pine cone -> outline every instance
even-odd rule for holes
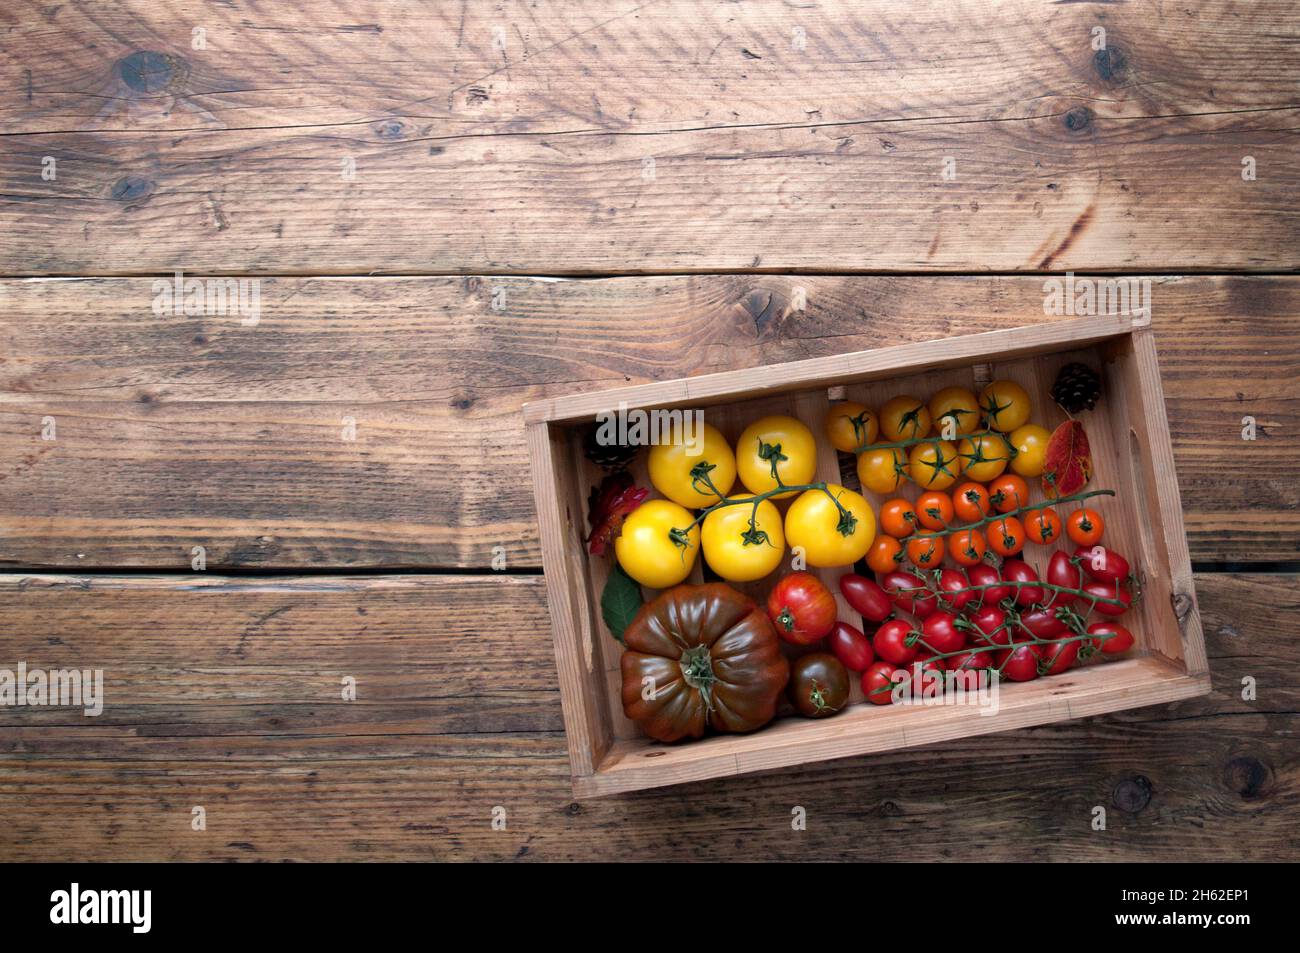
[[[1077,362],[1068,364],[1061,369],[1050,392],[1052,399],[1069,414],[1075,414],[1086,408],[1090,410],[1094,408],[1101,393],[1101,381],[1099,375],[1086,365]]]
[[[602,444],[597,441],[598,428],[592,426],[585,431],[583,437],[583,452],[587,459],[609,472],[616,472],[625,469],[636,455],[637,447],[618,444]]]

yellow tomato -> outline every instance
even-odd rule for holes
[[[952,485],[961,471],[961,461],[953,444],[948,441],[923,442],[912,447],[909,453],[908,469],[910,478],[921,488],[940,490]]]
[[[1009,447],[1002,434],[988,433],[962,439],[957,446],[957,453],[963,468],[963,474],[966,478],[975,482],[986,483],[1002,474],[1006,467],[1009,456]]]
[[[931,428],[931,413],[924,403],[912,396],[902,395],[891,399],[880,409],[879,422],[880,433],[884,442],[899,442],[929,435]]]
[[[883,495],[893,493],[902,483],[906,474],[906,458],[901,450],[896,448],[868,450],[857,457],[857,472],[862,486],[875,493]]]
[[[638,583],[654,589],[668,588],[681,582],[690,574],[700,547],[700,528],[691,525],[694,518],[686,508],[666,500],[650,500],[638,506],[624,522],[621,534],[615,541],[615,551],[619,564]],[[678,542],[669,534],[673,529],[685,531],[688,526],[686,538]]]
[[[777,569],[784,553],[785,540],[781,515],[771,500],[763,500],[756,506],[741,504],[721,507],[709,513],[702,525],[702,546],[705,559],[714,572],[728,581],[745,582],[761,579]],[[755,521],[754,527],[750,526],[751,515]]]
[[[1046,452],[1051,433],[1045,428],[1035,424],[1028,424],[1018,428],[1009,435],[1009,442],[1017,451],[1010,464],[1012,470],[1019,475],[1030,478],[1040,476],[1044,470]]]
[[[1025,424],[1029,418],[1031,406],[1029,395],[1021,385],[1009,380],[995,380],[983,389],[980,399],[980,406],[990,427],[1005,433],[1011,432]]]
[[[825,424],[826,433],[830,442],[837,450],[848,453],[856,452],[865,445],[876,441],[878,434],[878,422],[875,414],[862,404],[846,401],[834,405],[829,409]]]
[[[685,507],[696,509],[707,507],[729,493],[734,484],[736,473],[735,457],[725,438],[715,427],[705,423],[702,434],[697,434],[695,439],[688,444],[675,429],[667,442],[654,445],[649,452],[648,466],[651,483],[663,496]],[[706,476],[717,492],[713,492],[704,481]],[[692,477],[692,471],[699,473],[701,478]]]
[[[816,450],[814,437],[809,428],[797,419],[787,416],[774,415],[763,418],[747,426],[737,443],[737,468],[741,481],[751,493],[762,493],[773,489],[779,485],[773,474],[773,466],[783,485],[797,485],[812,482],[816,465]],[[770,499],[783,499],[796,495],[796,490],[775,495]]]
[[[955,439],[961,435],[972,433],[978,428],[980,420],[980,408],[975,396],[969,389],[954,386],[941,389],[931,398],[928,407],[936,433],[949,439]],[[948,424],[949,418],[953,423]]]
[[[876,519],[873,511],[861,495],[836,484],[827,484],[827,491],[817,489],[805,491],[790,506],[785,519],[786,541],[793,547],[801,547],[809,566],[825,568],[850,565],[864,557],[876,537]]]

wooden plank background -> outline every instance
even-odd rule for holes
[[[1299,10],[1286,0],[1130,3],[640,0],[424,3],[371,0],[87,0],[0,9],[0,668],[104,668],[108,706],[98,719],[60,708],[0,708],[0,859],[89,859],[878,859],[885,843],[911,859],[1295,859],[1300,853],[1295,683],[1300,519],[1300,311]],[[1043,274],[1067,271],[1150,275],[1163,379],[1215,690],[1205,699],[901,752],[575,804],[571,800],[519,405],[527,399],[1043,321]],[[261,277],[261,320],[154,314],[153,280],[176,272]],[[210,574],[187,572],[193,545],[206,547]],[[191,807],[207,808],[208,831],[190,830]],[[808,809],[808,831],[790,831],[793,806]],[[1089,829],[1096,805],[1107,808],[1108,831]],[[340,699],[345,676],[357,679],[358,701]],[[1258,440],[1240,439],[1245,415],[1257,420]],[[506,572],[489,569],[495,546],[505,546]],[[1258,700],[1241,699],[1245,677],[1258,680]]]
[[[368,0],[206,4],[193,0],[93,0],[7,13],[0,60],[0,274],[128,274],[175,270],[274,274],[707,272],[731,270],[1292,269],[1300,243],[1295,76],[1300,72],[1300,32],[1290,0],[1143,3],[947,2],[940,3],[645,0],[417,4]],[[1257,179],[1242,181],[1244,157],[1255,158]],[[57,179],[42,178],[45,157],[57,160]],[[1106,30],[1106,49],[1093,49],[1095,27]]]
[[[1296,706],[1294,616],[1300,608],[1294,576],[1209,574],[1196,577],[1216,692],[1203,699],[878,756],[573,803],[540,577],[311,577],[268,581],[211,577],[10,577],[0,582],[0,611],[11,623],[10,646],[33,667],[104,667],[108,705],[98,719],[64,709],[9,709],[0,739],[0,798],[6,859],[46,859],[74,841],[83,859],[773,859],[850,858],[1099,860],[1293,859],[1300,845],[1295,816],[1300,767],[1293,739]],[[357,678],[357,702],[340,701],[340,678]],[[1241,701],[1241,679],[1258,679],[1259,701]],[[807,831],[791,831],[790,809],[807,809]],[[207,811],[207,831],[189,829],[194,806]],[[1107,809],[1107,831],[1091,830],[1092,809]],[[492,809],[506,808],[507,830],[492,830]]]
[[[16,451],[0,469],[0,506],[9,526],[0,536],[0,566],[189,569],[191,546],[204,545],[210,569],[333,567],[487,567],[498,545],[513,568],[536,568],[540,560],[520,405],[538,397],[1043,322],[1043,278],[744,276],[559,281],[497,278],[269,279],[262,282],[260,323],[243,327],[238,316],[153,315],[150,279],[42,280],[1,282],[0,437]],[[1155,278],[1150,293],[1193,560],[1294,560],[1300,548],[1294,475],[1300,468],[1300,279],[1289,277]],[[1242,418],[1256,418],[1257,440],[1242,441]],[[54,417],[58,440],[41,439],[44,417]],[[357,440],[342,439],[347,417],[356,420]]]

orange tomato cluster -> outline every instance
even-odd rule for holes
[[[1027,544],[1050,546],[1065,534],[1078,545],[1092,545],[1100,538],[1103,524],[1100,514],[1086,506],[1073,511],[1065,521],[1047,504],[1030,510],[1029,479],[1042,474],[1050,431],[1032,422],[1029,394],[1015,381],[996,380],[977,395],[963,387],[945,387],[926,402],[905,394],[885,402],[878,415],[859,403],[843,402],[832,407],[826,422],[827,435],[838,450],[858,453],[857,472],[864,488],[888,498],[879,509],[879,534],[868,551],[865,562],[876,573],[892,572],[906,560],[921,569],[937,568],[947,556],[964,568],[982,562],[989,551],[1004,559],[1020,553]],[[894,494],[909,480],[923,490],[914,503]],[[926,534],[960,528],[942,537]]]

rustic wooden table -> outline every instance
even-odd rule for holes
[[[1300,853],[1297,661],[1300,425],[1300,96],[1300,13],[1291,2],[1132,3],[630,0],[480,3],[23,0],[0,17],[0,534],[0,667],[104,669],[103,715],[55,707],[0,708],[0,859],[658,859],[662,858],[1295,859]],[[879,756],[577,803],[571,797],[519,405],[549,395],[1042,321],[1044,272],[1152,275],[1154,320],[1215,689],[1206,699]],[[175,272],[257,278],[197,315],[165,298]],[[794,805],[808,810],[807,831],[790,830]],[[1107,831],[1090,827],[1096,805],[1108,809]]]

